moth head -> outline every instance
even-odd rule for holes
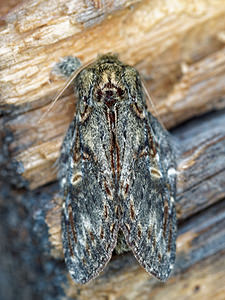
[[[99,56],[97,61],[89,65],[80,72],[77,77],[75,83],[76,89],[77,87],[78,91],[80,86],[83,91],[83,86],[88,91],[90,91],[91,87],[92,87],[98,84],[103,80],[105,80],[104,73],[108,70],[109,72],[113,72],[114,67],[122,66],[122,63],[118,60],[117,55],[109,54],[106,55],[103,55]]]
[[[89,104],[96,105],[105,105],[109,107],[113,106],[117,103],[122,101],[126,101],[137,102],[139,98],[143,101],[143,95],[141,82],[139,74],[136,69],[130,66],[126,65],[119,61],[118,57],[116,55],[109,54],[100,56],[96,62],[91,64],[80,72],[77,77],[75,82],[75,86],[78,93],[79,99],[88,99]]]
[[[97,62],[96,60],[95,65],[101,65],[107,63],[111,64],[124,65],[119,61],[118,56],[117,54],[109,53],[108,54],[100,55],[98,57]]]
[[[77,79],[77,84],[79,97],[84,99],[84,93],[88,93],[88,95],[85,95],[91,101],[93,105],[104,105],[111,106],[118,102],[123,100],[126,94],[126,88],[123,84],[123,71],[124,65],[118,60],[117,56],[109,54],[110,55],[104,55],[99,57],[97,61],[85,69],[80,72]]]

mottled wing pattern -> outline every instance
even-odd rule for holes
[[[77,76],[75,85],[79,96],[77,113],[65,137],[61,152],[59,177],[64,200],[64,205],[62,221],[63,243],[66,264],[74,280],[79,283],[85,283],[97,276],[109,260],[116,245],[117,234],[123,232],[127,243],[142,266],[149,272],[161,280],[167,280],[175,261],[176,220],[175,205],[176,182],[175,157],[170,145],[168,134],[151,114],[147,112],[139,75],[134,68],[124,65],[113,55],[103,55],[92,65],[84,70]]]
[[[132,126],[135,126],[136,130],[134,136],[127,139],[127,145],[132,151],[133,161],[130,172],[126,175],[129,180],[126,195],[121,191],[123,198],[123,207],[122,228],[127,242],[140,264],[150,273],[161,280],[167,280],[175,261],[176,243],[176,223],[175,200],[176,183],[175,160],[174,155],[169,142],[169,138],[167,133],[153,116],[140,106],[133,110],[137,117],[130,118],[131,122],[129,130],[132,132]],[[138,148],[133,145],[132,139],[138,142]],[[126,161],[124,160],[122,165],[126,166]]]
[[[104,189],[102,186],[104,179],[99,171],[98,161],[94,158],[94,154],[87,146],[87,138],[85,135],[86,126],[78,121],[78,114],[70,126],[65,138],[62,148],[60,162],[61,164],[59,176],[64,199],[64,204],[62,222],[63,244],[65,260],[71,275],[76,282],[84,284],[98,275],[110,258],[116,243],[117,227],[113,209],[108,203],[107,197]]]

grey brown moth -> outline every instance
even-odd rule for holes
[[[66,134],[61,151],[59,176],[61,189],[64,200],[62,216],[62,238],[66,265],[73,279],[78,283],[86,283],[97,276],[104,268],[109,261],[113,251],[117,244],[118,233],[123,236],[128,246],[133,252],[138,261],[148,273],[163,281],[167,279],[174,265],[176,248],[176,215],[175,206],[176,184],[176,166],[174,152],[170,144],[169,134],[165,131],[155,117],[147,111],[145,99],[139,74],[133,67],[121,63],[115,55],[104,55],[99,57],[97,61],[82,69],[75,79],[75,88],[78,98],[76,114]]]

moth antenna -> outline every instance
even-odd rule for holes
[[[38,122],[38,124],[45,118],[50,111],[61,96],[64,92],[70,85],[79,73],[85,68],[91,64],[94,60],[91,60],[91,61],[85,64],[77,70],[73,72],[73,73],[66,82],[64,86],[55,97],[51,104],[50,105],[47,110],[40,118]]]
[[[159,115],[156,110],[156,108],[153,101],[152,100],[152,99],[147,89],[143,79],[142,80],[142,84],[144,92],[146,95],[149,102],[153,108],[153,110],[155,114],[155,115],[160,122],[164,129],[166,129],[160,117],[159,116]]]

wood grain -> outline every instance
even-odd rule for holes
[[[0,196],[1,219],[0,234],[3,245],[0,250],[1,263],[6,271],[2,278],[6,281],[2,286],[10,286],[11,298],[30,299],[112,299],[116,300],[149,299],[224,299],[225,250],[225,125],[225,11],[224,0],[211,1],[205,0],[194,1],[138,0],[86,0],[51,1],[30,0],[18,2],[18,7],[13,1],[1,7],[0,36],[0,176],[1,183]],[[116,52],[122,61],[136,67],[140,72],[154,104],[157,115],[171,131],[173,144],[177,152],[178,172],[178,194],[177,212],[179,223],[179,236],[177,242],[177,260],[173,275],[167,283],[160,283],[146,273],[138,264],[131,253],[120,256],[114,255],[106,270],[87,286],[79,286],[73,283],[69,276],[63,261],[61,238],[61,198],[57,196],[58,186],[48,184],[56,180],[56,163],[63,137],[76,111],[76,100],[71,85],[44,120],[39,121],[54,96],[66,81],[54,73],[54,66],[62,57],[70,55],[78,57],[84,64],[96,58],[99,53]],[[10,264],[5,258],[10,252],[11,256]],[[19,279],[23,274],[25,279],[22,285]],[[152,105],[148,102],[149,110],[154,111]],[[15,264],[22,266],[15,271]],[[8,264],[13,271],[8,270]]]
[[[223,0],[211,1],[201,0],[197,3],[184,1],[175,1],[172,6],[166,0],[126,1],[105,1],[106,5],[99,8],[95,1],[87,1],[87,8],[83,1],[44,1],[30,0],[25,3],[5,17],[5,25],[1,27],[0,33],[2,37],[0,41],[1,57],[0,61],[1,105],[2,112],[11,112],[18,113],[40,107],[49,102],[57,91],[63,84],[62,80],[51,80],[51,72],[54,65],[61,57],[72,55],[79,57],[83,63],[96,59],[96,55],[100,53],[113,52],[118,53],[124,62],[136,66],[146,80],[149,89],[158,107],[160,103],[160,113],[164,116],[170,111],[170,118],[165,120],[171,126],[191,116],[191,112],[186,116],[183,112],[182,108],[185,103],[195,104],[195,114],[209,110],[213,107],[224,106],[224,86],[220,83],[224,81],[224,21],[225,11]],[[202,97],[196,100],[196,92],[202,92]]]
[[[83,286],[77,285],[69,278],[70,284],[65,291],[67,296],[73,299],[88,299],[91,295],[93,299],[105,299],[104,297],[111,297],[114,299],[122,299],[119,297],[125,297],[125,299],[157,299],[161,295],[167,295],[168,299],[178,299],[181,295],[185,295],[189,300],[197,291],[199,299],[203,295],[208,295],[205,299],[210,299],[211,295],[219,288],[217,299],[221,299],[224,288],[222,284],[225,274],[224,268],[225,248],[225,202],[222,201],[188,220],[179,226],[177,245],[177,256],[176,263],[173,274],[167,283],[161,283],[149,275],[137,262],[131,252],[121,256],[114,256],[105,270],[94,280],[90,284]],[[62,257],[59,242],[61,240],[60,231],[60,227],[55,226],[57,221],[60,217],[50,211],[46,221],[54,221],[54,225],[55,231],[50,240],[54,237],[55,246],[57,241],[58,248],[53,247],[52,254],[56,257]],[[206,285],[209,280],[215,281],[215,285]],[[49,222],[50,232],[53,228]],[[60,232],[56,232],[58,228]]]
[[[116,1],[89,1],[86,8],[83,1],[67,1],[66,4],[59,1],[32,1],[22,4],[5,17],[5,25],[1,26],[0,53],[0,104],[3,117],[0,122],[3,144],[7,146],[4,153],[4,159],[15,184],[20,186],[24,184],[33,189],[56,179],[56,172],[53,166],[58,157],[61,142],[75,111],[73,91],[71,86],[49,114],[39,123],[40,118],[47,109],[46,105],[65,81],[53,74],[53,66],[63,56],[74,55],[80,58],[83,63],[95,58],[98,53],[117,52],[123,61],[136,66],[143,76],[156,108],[157,114],[168,128],[173,127],[187,119],[214,109],[224,108],[225,83],[224,21],[225,9],[221,1],[211,2],[207,4],[202,0],[196,5],[181,1],[172,7],[165,1],[124,1],[120,3]],[[10,142],[8,136],[12,137]]]

